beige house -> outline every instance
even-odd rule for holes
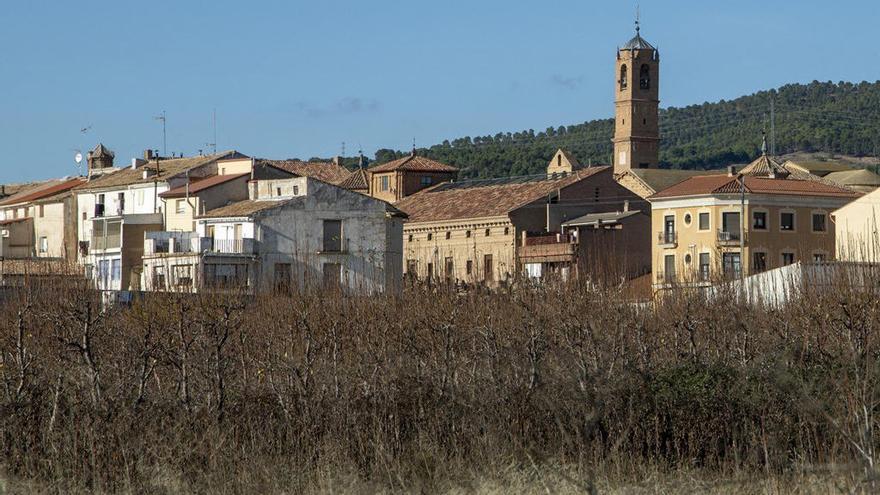
[[[837,259],[845,261],[868,262],[875,263],[880,261],[880,209],[880,190],[876,190],[855,200],[836,210],[832,214],[836,231],[836,244],[835,251]]]
[[[651,196],[654,243],[652,250],[654,288],[663,288],[682,283],[708,284],[714,279],[747,275],[801,261],[826,261],[835,257],[835,225],[830,213],[861,196],[857,192],[787,170],[768,157],[762,156],[739,174],[711,175],[692,177]]]
[[[0,247],[0,258],[9,259],[24,259],[45,258],[58,260],[67,259],[74,261],[76,256],[76,214],[75,199],[71,190],[84,182],[83,178],[74,178],[49,181],[26,189],[0,202],[3,226]]]
[[[511,281],[524,273],[524,266],[519,256],[525,246],[537,243],[527,239],[560,235],[562,223],[589,213],[622,210],[627,200],[636,202],[639,198],[615,182],[611,167],[592,167],[575,170],[560,168],[558,152],[548,166],[548,174],[533,176],[443,183],[410,196],[394,205],[409,215],[409,220],[404,225],[404,254],[406,275],[411,278],[426,280],[445,280],[449,282],[486,284],[492,286]],[[552,263],[556,258],[530,257],[530,264]],[[560,246],[563,251],[570,252],[571,246]]]

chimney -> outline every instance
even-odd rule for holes
[[[730,165],[729,167],[728,165],[728,175],[729,177],[733,177],[736,176],[736,168],[734,165]]]
[[[337,155],[332,158],[332,163],[338,166],[342,166],[343,162],[343,157]]]
[[[629,209],[630,205],[629,200],[625,200],[623,204],[623,212],[629,212]]]
[[[136,169],[148,163],[147,161],[139,158],[132,158],[131,163],[131,167],[132,169]]]
[[[148,161],[153,159],[154,158],[153,154],[153,150],[149,149],[148,149],[144,151],[144,160]]]

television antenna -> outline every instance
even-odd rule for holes
[[[166,112],[163,110],[161,115],[154,117],[154,120],[162,121],[163,137],[163,155],[167,154],[167,145],[166,122]]]

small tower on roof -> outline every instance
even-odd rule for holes
[[[87,154],[88,170],[90,176],[100,174],[113,169],[114,163],[115,153],[108,149],[100,142],[96,147]]]
[[[615,93],[615,132],[612,140],[614,148],[613,157],[614,173],[619,174],[634,168],[657,168],[659,164],[659,51],[640,36],[640,21],[637,14],[635,25],[635,36],[617,51]]]

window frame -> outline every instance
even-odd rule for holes
[[[821,211],[812,211],[811,214],[811,232],[819,234],[826,234],[828,231],[828,216],[827,212]],[[816,218],[821,216],[822,220],[822,230],[816,230],[816,223],[815,225]]]
[[[753,209],[751,217],[751,230],[764,232],[769,231],[770,227],[769,220],[769,212],[765,209]],[[764,227],[756,227],[756,214],[762,214],[763,215]]]
[[[705,232],[709,232],[712,230],[711,221],[711,212],[698,212],[698,220],[697,225],[698,231]],[[702,225],[702,220],[705,215],[707,221],[707,225],[704,229]]]
[[[790,233],[797,232],[797,213],[793,210],[780,210],[779,215],[779,231],[781,232]],[[785,229],[783,219],[785,215],[791,215],[792,220],[790,229]]]

